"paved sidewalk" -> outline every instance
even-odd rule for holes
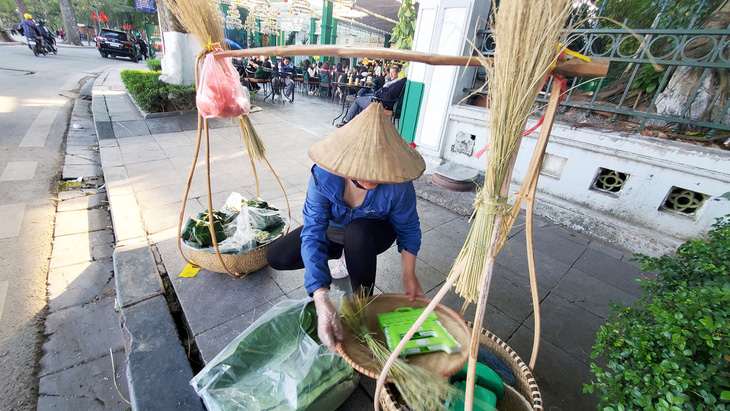
[[[117,244],[114,257],[117,293],[122,312],[127,354],[132,401],[140,408],[165,408],[158,394],[163,390],[189,407],[201,407],[191,397],[187,383],[193,368],[183,369],[186,351],[207,362],[273,304],[286,299],[307,297],[303,285],[303,271],[281,272],[267,267],[240,280],[202,270],[193,278],[178,278],[185,265],[177,250],[176,233],[183,192],[195,146],[194,117],[180,116],[145,120],[126,95],[117,70],[101,75],[94,85],[93,110],[100,142],[100,153]],[[596,400],[582,392],[582,384],[591,380],[589,356],[596,332],[609,316],[609,302],[629,303],[641,295],[635,280],[643,275],[634,263],[627,262],[631,255],[607,246],[591,238],[538,218],[534,229],[542,319],[542,341],[535,373],[547,408],[551,410],[585,410],[595,408]],[[306,153],[311,145],[335,130],[330,121],[340,112],[340,106],[329,100],[297,93],[295,103],[286,105],[255,102],[264,109],[250,116],[267,149],[267,158],[281,179],[289,200],[294,228],[301,224],[301,211],[312,164]],[[457,195],[431,185],[428,174],[416,182],[419,197],[418,208],[424,236],[417,262],[417,273],[427,296],[433,296],[440,288],[469,231],[468,217],[452,212],[471,202],[474,194]],[[509,246],[497,259],[485,325],[528,361],[532,344],[533,315],[525,255],[525,243],[522,225],[512,231]],[[254,179],[238,129],[223,121],[216,121],[211,132],[211,178],[215,208],[234,190],[249,198],[257,194]],[[395,246],[379,257],[376,293],[401,293],[400,259]],[[192,216],[207,207],[202,156],[186,204],[186,216]],[[260,196],[281,208],[285,205],[282,194],[265,166],[259,166]],[[357,390],[341,409],[371,409],[374,382],[363,377]],[[170,334],[173,320],[188,327],[176,341]],[[443,302],[458,311],[463,301],[451,292]],[[144,358],[141,362],[139,346],[150,342]],[[473,318],[473,305],[466,315]],[[151,323],[159,329],[149,330]]]

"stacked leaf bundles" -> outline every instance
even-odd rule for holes
[[[213,224],[220,253],[242,255],[256,248],[270,243],[282,236],[289,223],[285,213],[260,198],[246,199],[241,194],[234,192],[228,198],[223,206],[217,210],[213,210]],[[210,231],[208,209],[193,218],[189,218],[181,233],[181,238],[186,245],[203,251],[214,252]]]

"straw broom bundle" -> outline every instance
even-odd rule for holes
[[[222,48],[227,48],[224,40],[224,36],[221,23],[217,16],[217,7],[215,2],[206,0],[164,0],[165,4],[177,18],[184,28],[198,40],[202,46],[211,43],[220,43]]]
[[[456,282],[456,292],[468,301],[474,302],[478,299],[485,274],[488,257],[494,259],[492,248],[495,244],[502,218],[509,208],[506,195],[515,159],[527,120],[544,79],[556,59],[557,47],[572,4],[571,0],[547,0],[540,2],[520,0],[502,0],[498,9],[493,25],[496,48],[493,68],[485,67],[488,71],[491,125],[490,149],[488,155],[484,186],[477,194],[472,226],[464,246],[458,256],[450,275],[454,274],[460,262],[465,261],[464,272]]]
[[[186,30],[191,34],[203,45],[207,45],[218,42],[223,49],[227,49],[220,19],[218,17],[218,11],[216,3],[208,0],[164,0],[166,5],[177,18]],[[243,139],[249,153],[252,158],[260,160],[264,157],[265,148],[247,115],[240,116]],[[211,50],[207,46],[198,55],[199,59]],[[196,80],[198,76],[199,61],[196,65]]]

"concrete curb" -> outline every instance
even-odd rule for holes
[[[103,73],[97,77],[92,88],[92,112],[98,140],[112,139],[115,137],[104,94],[101,85],[108,75],[107,73]]]
[[[132,410],[203,410],[202,402],[189,382],[193,376],[184,349],[181,345],[164,296],[157,296],[121,310],[121,321],[125,352],[127,356],[127,376]]]
[[[92,111],[98,139],[110,211],[117,243],[113,256],[113,261],[117,299],[121,312],[120,318],[127,362],[127,381],[133,410],[162,409],[198,410],[203,409],[202,403],[189,382],[193,374],[186,352],[177,333],[177,329],[165,297],[165,289],[143,227],[141,214],[125,168],[113,162],[114,152],[118,150],[102,85],[108,74],[104,73],[95,80],[92,95]]]

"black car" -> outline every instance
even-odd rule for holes
[[[135,39],[130,36],[125,32],[105,29],[102,29],[96,39],[97,43],[97,47],[102,57],[114,56],[129,57],[133,62],[137,62],[141,57],[140,51]]]

